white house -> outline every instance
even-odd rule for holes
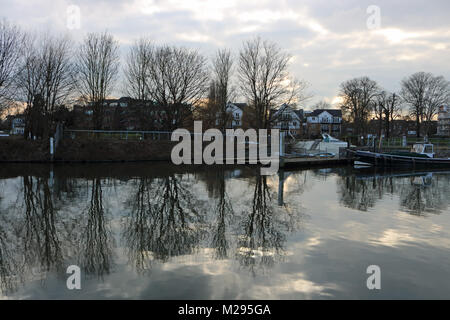
[[[437,134],[441,136],[450,136],[450,107],[448,106],[441,106],[439,109],[438,119]]]
[[[244,113],[244,109],[248,105],[244,103],[234,103],[228,102],[227,105],[226,111],[230,116],[230,118],[227,124],[227,128],[237,128],[242,126],[242,118]],[[220,114],[219,112],[216,116],[216,125],[220,125]]]
[[[279,129],[284,131],[288,131],[292,135],[299,135],[301,134],[303,118],[303,110],[297,110],[286,104],[284,104],[277,109],[272,110],[271,118],[272,124],[272,128]]]
[[[309,134],[318,134],[327,133],[333,136],[340,136],[341,132],[342,122],[342,111],[338,109],[317,109],[313,111],[305,113],[306,121],[306,129]]]
[[[11,134],[14,135],[24,135],[25,126],[25,122],[23,118],[22,118],[16,117],[18,118],[14,118],[11,123]]]

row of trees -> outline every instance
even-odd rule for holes
[[[146,38],[141,38],[130,48],[123,67],[124,81],[123,92],[139,101],[149,101],[165,109],[167,130],[171,130],[181,125],[188,114],[199,114],[207,120],[215,120],[220,115],[217,125],[224,128],[229,117],[225,104],[239,92],[249,103],[254,126],[261,128],[268,127],[269,110],[280,103],[301,100],[305,84],[292,78],[288,72],[290,56],[282,51],[276,44],[257,38],[244,42],[242,48],[236,58],[228,49],[220,49],[209,63],[207,58],[196,50],[170,45],[156,45]],[[0,105],[7,106],[16,101],[24,101],[26,106],[26,136],[51,136],[56,110],[65,104],[78,100],[91,106],[93,112],[92,127],[101,130],[105,117],[105,99],[116,90],[121,68],[118,42],[108,33],[88,33],[80,45],[75,45],[68,37],[59,35],[33,35],[24,33],[17,27],[3,20],[0,24]]]
[[[419,138],[423,132],[426,135],[431,134],[430,129],[431,122],[437,114],[440,106],[450,104],[450,83],[443,76],[436,76],[430,73],[418,72],[402,80],[401,85],[401,89],[399,93],[389,92],[383,89],[373,80],[367,77],[356,78],[343,82],[340,87],[341,108],[348,121],[353,122],[354,133],[358,135],[363,135],[366,133],[368,120],[373,117],[379,121],[378,131],[379,137],[383,133],[389,138],[392,127],[392,121],[400,117],[404,113],[415,120],[416,124],[416,133]]]
[[[55,122],[54,117],[65,104],[79,99],[91,103],[94,111],[93,122],[95,127],[101,127],[103,112],[102,103],[113,90],[119,69],[118,43],[108,34],[88,34],[82,43],[77,49],[69,37],[47,34],[37,35],[23,32],[16,26],[11,25],[5,21],[1,21],[0,29],[0,103],[3,108],[9,107],[20,101],[25,102],[25,137],[46,137],[53,133]]]
[[[170,45],[157,45],[146,38],[141,38],[131,46],[123,67],[120,67],[119,42],[109,33],[88,33],[80,45],[76,45],[67,37],[59,35],[33,35],[24,33],[18,27],[2,21],[0,25],[0,106],[6,106],[16,101],[24,101],[26,106],[26,125],[25,136],[51,136],[59,109],[65,104],[78,100],[90,105],[93,111],[92,128],[102,129],[105,121],[105,100],[116,90],[120,72],[123,68],[123,93],[139,101],[152,101],[141,105],[156,105],[165,111],[164,128],[169,131],[184,125],[184,120],[193,115],[201,118],[207,126],[224,129],[232,116],[227,110],[226,103],[240,95],[248,104],[244,120],[250,126],[256,128],[267,128],[271,126],[270,110],[283,103],[298,103],[307,99],[307,84],[292,77],[289,72],[290,56],[274,43],[257,37],[244,42],[238,53],[234,54],[228,49],[219,49],[211,61],[196,50]],[[341,107],[348,120],[354,124],[354,134],[365,134],[368,120],[373,117],[379,120],[379,133],[390,134],[392,121],[405,110],[416,120],[417,135],[428,134],[431,120],[436,116],[439,106],[448,103],[450,99],[450,84],[441,76],[435,76],[429,73],[420,72],[402,80],[400,93],[392,93],[382,89],[376,82],[367,77],[356,78],[342,83],[340,89]],[[319,108],[328,106],[319,104]]]

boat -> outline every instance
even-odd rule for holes
[[[296,157],[320,157],[333,158],[339,155],[341,149],[344,150],[349,147],[348,143],[333,137],[326,133],[322,134],[322,139],[302,141],[295,141],[292,145],[292,150]]]
[[[351,153],[353,153],[357,160],[362,162],[371,164],[376,166],[397,167],[407,166],[408,167],[423,167],[427,166],[438,167],[450,167],[450,158],[435,158],[434,147],[432,143],[417,143],[412,146],[411,151],[397,151],[382,153],[357,150],[347,150]]]

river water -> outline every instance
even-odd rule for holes
[[[0,299],[318,299],[450,298],[450,172],[414,172],[345,168],[282,171],[273,176],[260,176],[258,168],[242,167],[179,167],[153,163],[148,164],[4,165],[0,168]],[[72,265],[79,266],[81,271],[81,290],[69,290],[66,284],[68,277],[67,268]],[[380,268],[380,289],[369,290],[367,286],[367,268],[373,264]]]

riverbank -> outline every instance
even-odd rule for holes
[[[171,141],[157,141],[147,140],[141,141],[119,140],[74,140],[68,139],[61,142],[56,150],[53,161],[58,162],[100,162],[123,161],[170,161],[170,156],[172,148],[176,143]],[[0,162],[49,162],[52,160],[50,154],[50,146],[48,141],[40,140],[28,140],[12,138],[0,139]]]

